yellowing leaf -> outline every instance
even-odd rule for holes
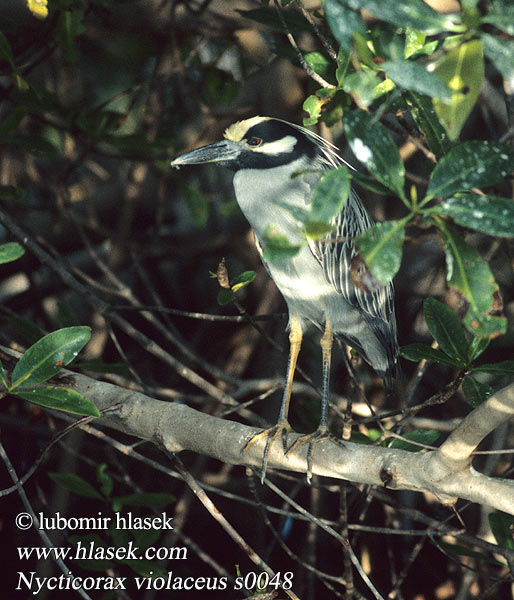
[[[484,73],[483,47],[481,40],[473,40],[458,46],[436,64],[434,72],[447,84],[451,91],[451,98],[449,102],[444,102],[437,98],[433,98],[433,105],[440,122],[446,130],[451,140],[456,140],[479,95]]]
[[[48,15],[48,0],[26,0],[27,7],[33,15],[36,18],[41,20],[45,19]]]

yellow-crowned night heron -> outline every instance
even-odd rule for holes
[[[262,469],[262,477],[266,469],[269,449],[277,437],[281,435],[286,455],[299,443],[308,442],[308,478],[311,474],[313,445],[328,434],[328,397],[331,354],[333,335],[357,350],[382,378],[389,389],[396,371],[398,350],[393,285],[368,287],[355,283],[355,271],[363,268],[352,240],[371,225],[372,221],[355,192],[351,190],[348,200],[333,222],[334,229],[323,238],[305,244],[305,237],[299,229],[294,214],[309,207],[312,191],[325,170],[335,168],[344,162],[337,152],[337,148],[316,134],[302,127],[275,118],[255,117],[234,124],[226,130],[222,141],[196,149],[175,159],[171,164],[176,167],[191,164],[216,163],[235,171],[233,183],[238,204],[252,227],[258,250],[271,224],[292,243],[302,245],[297,255],[287,259],[263,263],[281,292],[288,306],[290,351],[284,392],[278,422],[274,427],[252,436],[245,448],[262,438],[266,439]],[[288,449],[286,436],[291,430],[287,420],[294,372],[305,326],[310,323],[324,330],[321,340],[322,358],[322,392],[320,425],[315,432],[299,438]]]

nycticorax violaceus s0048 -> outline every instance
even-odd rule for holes
[[[318,135],[302,127],[275,118],[255,117],[234,124],[226,130],[222,141],[196,149],[175,159],[170,165],[176,167],[192,164],[215,163],[235,171],[233,183],[238,204],[252,227],[259,250],[270,224],[292,243],[301,245],[300,251],[293,257],[264,264],[288,305],[290,350],[285,386],[278,421],[275,426],[253,436],[247,443],[245,448],[262,438],[266,439],[261,476],[265,473],[269,449],[276,438],[282,436],[284,452],[288,453],[299,443],[308,442],[308,478],[311,474],[313,445],[328,434],[328,392],[332,341],[334,335],[358,351],[383,379],[389,389],[396,371],[398,351],[393,285],[368,288],[354,283],[355,262],[362,269],[352,240],[373,223],[356,193],[352,190],[342,210],[333,221],[334,229],[323,238],[306,244],[294,215],[295,211],[308,209],[313,189],[325,170],[336,168],[344,162],[333,145]],[[299,438],[287,448],[288,414],[293,377],[304,329],[310,322],[324,331],[321,338],[322,360],[322,391],[320,424],[315,432]]]

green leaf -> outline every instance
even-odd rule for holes
[[[366,33],[366,28],[359,13],[349,9],[344,3],[344,0],[326,0],[323,4],[327,22],[336,40],[340,43],[342,47],[348,50],[352,39],[355,32]]]
[[[292,244],[284,235],[277,231],[273,225],[269,225],[264,235],[262,244],[263,250],[263,260],[271,262],[283,260],[293,257],[299,252],[301,245]]]
[[[308,220],[304,223],[304,232],[307,239],[311,240],[315,240],[321,238],[325,236],[329,233],[334,230],[335,226],[321,222]]]
[[[26,319],[18,317],[12,317],[8,319],[8,325],[12,327],[17,331],[22,334],[28,344],[32,344],[45,336],[44,331],[40,328],[34,323]]]
[[[402,198],[406,197],[403,190],[405,173],[404,166],[397,148],[387,129],[371,115],[361,110],[356,110],[347,113],[344,120],[345,130],[351,147],[357,159],[366,166],[371,173],[384,185]]]
[[[254,280],[256,276],[256,272],[252,270],[248,270],[243,272],[233,279],[230,283],[231,288],[234,293],[240,289],[247,286]]]
[[[376,93],[377,87],[383,83],[377,73],[368,69],[354,72],[346,76],[343,83],[343,89],[344,91],[357,97],[360,103],[365,106],[369,106],[376,98]]]
[[[310,210],[307,220],[320,223],[331,224],[333,220],[342,210],[349,196],[351,184],[351,176],[349,170],[344,164],[339,167],[331,170],[323,176],[317,184],[312,194]]]
[[[423,360],[427,360],[448,366],[456,368],[460,366],[458,362],[446,355],[443,351],[421,343],[414,343],[412,344],[401,347],[400,352],[401,356],[411,361],[416,362]]]
[[[338,52],[337,59],[336,79],[339,86],[342,86],[350,63],[351,52],[343,46],[341,46]]]
[[[19,360],[13,371],[11,390],[21,385],[32,386],[44,382],[59,372],[62,367],[70,363],[91,338],[91,328],[84,326],[59,329],[45,336],[29,347]]]
[[[16,242],[8,242],[0,245],[0,264],[4,264],[16,260],[22,256],[25,252],[22,246]]]
[[[10,66],[14,69],[15,65],[14,58],[11,47],[7,39],[4,34],[0,30],[0,59],[8,62]]]
[[[468,363],[470,363],[480,356],[487,348],[489,345],[491,340],[488,338],[472,337],[468,350]]]
[[[373,225],[362,233],[355,241],[361,255],[364,261],[376,279],[384,285],[390,282],[399,269],[401,263],[404,234],[405,219],[398,221],[389,221],[377,223]]]
[[[77,415],[99,417],[100,413],[94,404],[88,399],[81,394],[72,389],[58,386],[44,386],[31,388],[25,386],[10,392],[34,404]]]
[[[473,367],[472,371],[484,372],[496,375],[503,375],[507,374],[512,375],[514,374],[514,360],[505,360],[497,363],[489,364],[484,364]]]
[[[217,298],[217,303],[221,306],[223,306],[230,303],[234,298],[235,294],[234,293],[231,289],[223,289],[218,293]]]
[[[235,99],[239,88],[239,84],[229,72],[211,66],[203,76],[202,85],[202,92],[207,103],[216,105],[229,103]]]
[[[493,391],[492,387],[486,384],[480,382],[470,375],[467,375],[464,379],[462,385],[462,390],[466,399],[474,409],[492,395]]]
[[[423,305],[424,309],[424,315],[427,326],[434,339],[437,341],[442,351],[464,367],[467,363],[468,347],[468,342],[463,328],[459,320],[453,311],[444,304],[433,298],[426,298]]]
[[[120,511],[125,506],[132,506],[143,507],[160,510],[165,508],[176,501],[176,497],[170,494],[157,492],[158,493],[146,492],[114,497],[113,500],[113,507],[116,512]]]
[[[499,29],[508,33],[514,36],[514,4],[513,4],[507,0],[503,2],[499,1],[495,1],[488,13],[482,18],[482,22],[491,24]]]
[[[418,452],[424,449],[422,446],[411,443],[407,440],[420,444],[432,446],[440,437],[440,432],[433,430],[428,430],[416,429],[402,434],[402,439],[395,438],[392,442],[385,441],[388,447],[400,449],[412,452]]]
[[[426,35],[418,30],[410,28],[407,28],[405,35],[404,58],[406,59],[413,55],[423,48],[424,44],[425,46]]]
[[[446,132],[439,122],[434,108],[432,102],[429,97],[417,93],[413,91],[405,91],[404,97],[410,109],[411,114],[419,130],[425,137],[428,145],[437,158],[439,158],[451,150],[452,144]]]
[[[353,9],[365,9],[371,13],[377,18],[393,24],[401,28],[407,28],[416,29],[428,34],[433,34],[453,29],[457,19],[457,15],[446,15],[437,12],[431,8],[422,0],[396,0],[392,2],[381,0],[342,0],[344,4]]]
[[[480,40],[473,40],[463,44],[449,53],[436,64],[434,72],[446,83],[452,92],[451,101],[445,102],[437,98],[433,98],[433,105],[440,121],[446,130],[451,140],[457,139],[479,95],[484,74],[483,48]]]
[[[329,81],[334,80],[334,66],[332,62],[324,55],[318,51],[313,51],[305,54],[304,58],[308,65],[318,74]]]
[[[65,59],[71,62],[75,62],[79,57],[79,52],[76,38],[81,34],[85,32],[85,28],[83,24],[84,13],[84,9],[74,6],[66,10],[60,11],[57,23],[56,32],[56,38],[58,43],[62,48]]]
[[[514,167],[514,153],[507,145],[496,142],[474,140],[459,144],[438,162],[432,173],[424,202],[437,196],[447,197],[463,190],[468,190],[474,187],[481,188],[493,185],[508,175]]]
[[[480,195],[479,194],[460,194],[443,201],[433,209],[438,214],[448,215],[459,225],[494,236],[505,237],[514,237],[514,202],[508,198]]]
[[[493,534],[498,544],[514,551],[514,539],[513,535],[514,527],[514,516],[499,512],[493,512],[489,514],[489,523]]]
[[[318,121],[321,114],[322,109],[323,105],[323,101],[316,95],[309,95],[305,100],[302,107],[304,111],[308,113],[309,117],[303,119],[303,125],[308,126],[315,125]]]
[[[80,496],[93,499],[104,500],[103,496],[91,484],[81,477],[73,473],[57,473],[49,473],[49,477],[55,482],[72,492]]]
[[[182,191],[189,211],[194,222],[197,227],[204,227],[207,221],[209,213],[209,203],[207,197],[194,186],[184,185]]]
[[[487,57],[495,66],[502,75],[510,87],[514,87],[514,43],[512,40],[500,39],[486,33],[482,33],[482,40],[484,47],[484,51]]]
[[[0,384],[1,382],[3,386],[7,388],[8,387],[6,377],[5,371],[1,362],[0,363]]]
[[[449,102],[451,98],[451,93],[447,84],[435,73],[431,73],[424,67],[414,62],[405,60],[403,61],[386,61],[380,65],[390,79],[397,85],[405,89],[410,90]]]
[[[97,480],[100,485],[100,489],[103,496],[107,498],[111,496],[113,489],[114,485],[112,477],[107,473],[107,468],[108,468],[106,463],[103,463],[98,466],[96,473]]]
[[[449,227],[440,222],[438,222],[445,243],[447,270],[447,282],[463,297],[466,311],[463,318],[464,323],[468,330],[476,336],[493,338],[506,332],[506,318],[495,315],[495,298],[498,293],[498,286],[487,264],[476,251]]]

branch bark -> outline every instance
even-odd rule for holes
[[[361,483],[400,489],[432,492],[442,503],[451,503],[460,498],[486,505],[514,516],[514,480],[488,477],[476,471],[471,464],[471,452],[482,439],[497,426],[514,416],[514,383],[498,392],[469,414],[437,450],[425,452],[409,452],[404,450],[344,442],[344,448],[327,439],[316,444],[313,460],[313,472],[319,475]],[[242,455],[242,449],[247,441],[257,430],[248,426],[202,413],[183,404],[160,401],[140,393],[65,370],[66,385],[92,400],[100,410],[112,409],[95,422],[154,443],[172,453],[189,450],[232,464],[261,467],[264,441],[255,443]],[[270,450],[268,466],[272,468],[303,472],[307,470],[306,445],[285,457],[280,443],[274,443]]]

